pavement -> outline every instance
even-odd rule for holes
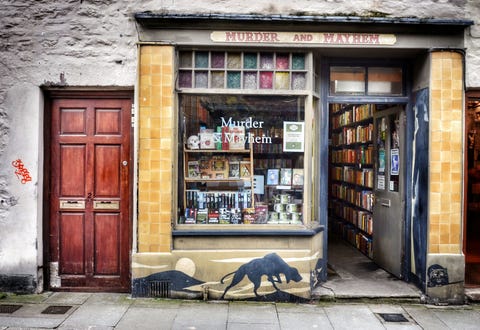
[[[244,329],[292,330],[307,329],[416,329],[480,329],[480,305],[474,304],[458,306],[434,306],[411,302],[401,302],[378,299],[353,301],[346,299],[338,301],[327,301],[317,300],[307,304],[230,301],[209,301],[139,298],[131,298],[130,294],[110,293],[45,292],[37,295],[8,295],[0,300],[2,311],[9,306],[20,307],[11,313],[0,313],[0,329],[129,329],[206,329],[210,330],[219,329],[237,330]],[[44,314],[48,308],[65,314]]]

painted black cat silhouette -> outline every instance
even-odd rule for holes
[[[268,280],[272,283],[273,287],[278,291],[280,291],[275,283],[283,283],[279,275],[283,273],[288,284],[291,280],[298,282],[302,280],[302,277],[296,268],[291,267],[280,257],[275,253],[270,253],[261,258],[254,259],[239,267],[236,271],[226,274],[220,281],[223,285],[225,278],[233,274],[234,274],[232,281],[229,286],[227,286],[220,299],[223,299],[228,290],[242,281],[245,276],[254,284],[254,292],[257,297],[259,297],[257,290],[261,284],[261,279],[263,275],[266,275]]]

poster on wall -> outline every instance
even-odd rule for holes
[[[285,121],[283,124],[283,129],[284,133],[283,140],[283,152],[304,152],[304,122],[291,122]]]
[[[391,149],[391,175],[399,175],[399,149]]]

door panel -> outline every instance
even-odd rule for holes
[[[376,263],[396,277],[403,278],[402,267],[404,260],[405,212],[404,182],[405,160],[404,146],[405,142],[405,113],[402,107],[396,107],[376,112],[374,117],[375,137],[375,184],[374,188],[375,202],[373,209],[373,258]]]
[[[50,239],[50,262],[58,262],[58,274],[53,274],[54,279],[60,277],[60,289],[70,289],[120,291],[128,291],[130,286],[130,262],[129,257],[131,237],[130,212],[130,166],[131,162],[130,149],[130,121],[131,103],[130,99],[57,99],[52,102],[51,196]]]

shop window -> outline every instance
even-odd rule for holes
[[[350,67],[346,66],[332,66],[330,69],[330,95],[342,95],[361,96],[366,95],[377,96],[399,96],[403,95],[403,72],[402,68],[396,67],[370,67],[354,66]]]
[[[187,51],[180,51],[179,59],[178,87],[182,89],[231,89],[254,90],[306,90],[306,73],[305,54],[299,53],[255,52]]]
[[[179,160],[179,224],[205,225],[264,224],[296,225],[305,223],[304,210],[304,200],[305,96],[209,94],[179,94],[180,131],[181,150]],[[251,67],[256,63],[270,63],[285,70],[285,66],[290,66],[291,54],[276,56],[273,52],[264,57],[250,53],[242,55],[244,60],[242,67]],[[278,80],[272,76],[272,85],[285,83]],[[244,71],[240,71],[240,76],[247,79]],[[232,84],[237,84],[238,78],[232,79]],[[227,75],[239,71],[227,71]],[[265,72],[249,72],[259,74]]]

